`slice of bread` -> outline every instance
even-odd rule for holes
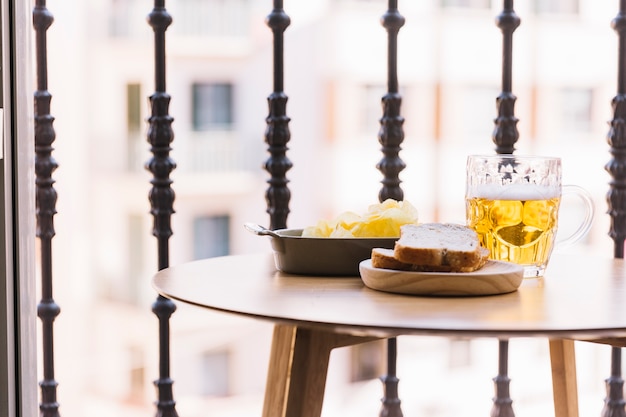
[[[371,258],[372,266],[378,268],[398,270],[411,270],[413,265],[406,263],[402,262],[394,258],[394,249],[380,248],[372,248]]]
[[[393,250],[383,250],[379,248],[372,250],[372,266],[379,268],[418,271],[447,272],[473,272],[483,267],[488,259],[489,251],[480,245],[477,234],[471,229],[461,225],[445,223],[429,223],[418,225],[406,225],[401,227],[401,235]]]

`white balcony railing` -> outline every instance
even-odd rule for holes
[[[168,13],[175,19],[170,32],[172,36],[193,37],[244,37],[248,35],[250,9],[248,0],[179,0],[168,4]],[[148,2],[141,0],[126,0],[112,3],[111,13],[109,23],[109,35],[113,37],[133,38],[144,36],[150,31],[148,27],[137,23],[146,21],[146,16],[151,10],[151,6]]]
[[[214,131],[204,132],[176,132],[172,147],[171,156],[177,164],[176,172],[185,173],[220,173],[247,171],[259,171],[264,161],[269,157],[262,137],[244,140],[233,132]],[[145,163],[150,157],[150,148],[145,138],[136,138],[130,141],[129,152],[128,169],[132,171],[141,171]]]

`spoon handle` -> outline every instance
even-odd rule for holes
[[[273,231],[262,226],[254,223],[244,223],[244,228],[250,232],[251,232],[257,235],[264,236],[271,236],[276,238],[280,238],[281,236]]]

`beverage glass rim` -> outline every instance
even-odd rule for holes
[[[471,154],[473,155],[468,155],[468,159],[507,159],[530,160],[557,161],[561,161],[560,157],[549,156],[537,155],[527,155],[505,154]]]

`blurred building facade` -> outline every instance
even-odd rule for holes
[[[54,253],[57,300],[63,311],[57,322],[59,400],[63,415],[145,415],[152,412],[157,365],[157,323],[149,308],[156,295],[149,286],[157,267],[148,198],[150,175],[142,166],[150,157],[146,134],[149,96],[154,89],[152,31],[145,21],[151,2],[135,0],[93,0],[71,4],[53,0],[47,5],[56,19],[49,32],[50,88],[57,135],[55,157],[61,166],[55,174],[59,199]],[[264,196],[268,175],[261,166],[268,157],[264,137],[267,97],[272,91],[271,31],[263,24],[272,2],[257,0],[179,0],[165,4],[175,21],[167,33],[167,92],[172,96],[174,181],[176,196],[170,264],[213,256],[270,250],[268,241],[244,232],[243,222],[268,223]],[[288,173],[292,193],[290,227],[302,227],[348,210],[363,211],[376,201],[382,175],[374,167],[382,156],[377,139],[380,100],[386,89],[386,33],[378,21],[387,8],[382,0],[328,0],[312,2],[285,1],[285,10],[293,22],[285,34],[285,80],[291,135],[288,155],[295,166]],[[493,153],[491,138],[501,77],[501,35],[493,20],[502,8],[498,0],[425,0],[398,4],[406,23],[399,35],[399,71],[406,135],[401,156],[408,165],[401,175],[406,199],[417,207],[422,221],[464,221],[464,166],[467,153]],[[520,134],[518,153],[552,154],[563,157],[565,182],[580,184],[592,193],[598,210],[594,226],[586,241],[574,249],[609,251],[608,222],[604,215],[608,176],[601,169],[609,159],[605,138],[616,81],[616,36],[609,26],[618,6],[589,0],[521,1],[515,8],[523,23],[514,34],[514,89]],[[172,319],[172,377],[181,416],[252,414],[262,399],[272,325],[181,306]],[[429,411],[435,417],[455,410],[428,409],[441,399],[422,390],[417,396],[408,391],[425,382],[402,375],[404,370],[438,361],[461,382],[471,375],[484,383],[484,411],[490,408],[491,378],[496,372],[495,346],[482,341],[452,341],[426,338],[401,342],[401,385],[407,406]],[[369,416],[376,412],[379,395],[369,384],[383,370],[384,343],[337,352],[329,379],[330,398],[325,413],[346,412],[338,393],[369,394]],[[524,352],[529,361],[541,360],[547,372],[546,347]],[[595,373],[595,350],[590,352],[583,373]],[[601,383],[603,372],[592,377]]]

